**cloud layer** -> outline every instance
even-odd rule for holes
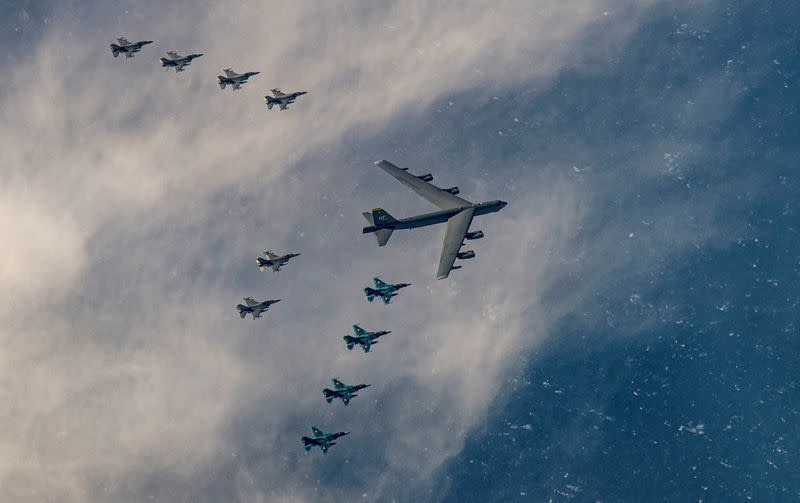
[[[544,90],[563,69],[593,69],[592,58],[617,52],[652,4],[645,2],[575,0],[567,2],[452,2],[431,7],[424,2],[279,6],[220,2],[202,10],[189,2],[165,9],[158,4],[69,9],[58,6],[40,42],[19,63],[0,103],[0,160],[6,175],[0,197],[0,228],[6,242],[0,274],[0,390],[8,411],[0,417],[0,492],[11,501],[219,501],[336,501],[435,498],[441,487],[433,478],[442,462],[460,451],[465,433],[480,424],[505,372],[547,335],[550,322],[562,313],[542,310],[543,297],[561,278],[593,189],[542,168],[530,169],[512,183],[490,172],[498,161],[466,138],[428,127],[436,109],[454,95],[487,102],[511,89]],[[441,241],[441,228],[395,235],[385,250],[360,233],[360,212],[380,204],[397,215],[426,210],[425,203],[370,166],[380,156],[459,186],[469,199],[504,198],[512,204],[502,212],[475,222],[488,236],[476,245],[478,257],[446,282],[432,280]],[[354,431],[324,458],[303,453],[297,439],[312,425]],[[347,409],[323,403],[318,391],[333,376],[374,383]],[[413,283],[390,307],[367,305],[359,291],[375,274]],[[394,331],[368,355],[344,350],[341,337],[354,322]],[[252,258],[267,247],[304,253],[278,275],[258,273]],[[244,295],[285,299],[260,321],[239,320],[232,306]],[[286,112],[266,112],[260,95],[271,86],[311,91]],[[130,61],[111,58],[106,45],[118,34],[158,40]],[[183,74],[159,72],[157,53],[170,49],[205,53]],[[217,88],[214,75],[224,67],[263,71],[235,94]],[[409,136],[381,137],[403,126],[441,135],[441,151],[415,152]],[[442,154],[467,143],[472,158],[455,164]]]

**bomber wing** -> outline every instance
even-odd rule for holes
[[[449,218],[443,244],[437,276],[437,279],[442,279],[447,277],[451,270],[470,226],[474,213],[474,208],[468,208]]]
[[[470,206],[472,203],[439,188],[409,173],[404,169],[400,168],[385,160],[375,161],[377,166],[385,171],[413,190],[419,195],[440,208],[447,209]]]

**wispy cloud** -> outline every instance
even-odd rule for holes
[[[426,124],[433,102],[470,90],[478,101],[527,82],[543,88],[561,70],[581,62],[581,40],[604,25],[604,36],[592,40],[613,52],[635,28],[647,2],[573,0],[568,2],[454,2],[433,7],[422,2],[280,6],[222,3],[204,10],[188,4],[164,11],[160,5],[131,5],[126,15],[102,5],[83,19],[61,10],[29,60],[16,69],[0,106],[0,162],[6,169],[0,200],[0,220],[9,258],[0,269],[0,379],[3,402],[11,405],[0,419],[0,489],[13,501],[116,501],[148,497],[181,501],[218,500],[223,488],[242,501],[386,500],[431,490],[435,469],[461,449],[464,433],[479,423],[515,356],[545,338],[551,313],[541,312],[541,297],[557,276],[553,270],[586,213],[578,188],[559,177],[529,191],[502,213],[486,219],[487,239],[479,243],[477,265],[443,283],[432,280],[440,239],[439,230],[398,237],[384,250],[359,235],[359,212],[378,202],[408,201],[402,188],[369,172],[372,155],[353,163],[349,144],[373,141],[392,124]],[[324,460],[304,455],[297,439],[315,421],[325,429],[354,429]],[[391,307],[367,305],[358,292],[376,273],[415,284]],[[323,403],[318,391],[334,374],[375,384],[347,409]],[[340,338],[353,322],[394,330],[370,355],[346,352]],[[277,275],[260,275],[252,261],[264,246],[280,247],[300,245],[303,256]],[[284,298],[262,321],[239,320],[232,307],[246,293]],[[111,58],[106,44],[119,33],[158,40],[129,62]],[[260,96],[271,86],[311,91],[287,112],[266,112]],[[156,54],[172,48],[205,53],[184,74],[160,73]],[[236,94],[219,90],[213,76],[226,66],[263,71]],[[496,198],[498,185],[481,182],[481,173],[443,168],[438,173]],[[426,171],[441,162],[437,152],[428,152],[428,166],[407,166]]]

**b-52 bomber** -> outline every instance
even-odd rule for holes
[[[312,447],[317,446],[325,454],[331,446],[336,445],[335,440],[341,437],[349,434],[349,432],[340,432],[327,434],[316,427],[312,426],[313,437],[309,437],[305,436],[301,437],[305,450],[309,451]]]
[[[370,332],[363,329],[357,324],[353,325],[354,336],[346,335],[343,338],[346,344],[347,349],[352,351],[353,347],[357,345],[361,346],[365,354],[368,353],[372,345],[378,343],[378,338],[391,333],[391,331],[384,331]]]
[[[363,228],[362,233],[374,233],[380,246],[384,246],[388,241],[393,231],[399,229],[410,229],[448,222],[436,279],[448,278],[450,271],[462,267],[454,265],[456,259],[466,260],[475,257],[475,252],[471,250],[461,251],[465,240],[483,239],[484,235],[481,230],[470,232],[469,230],[473,217],[499,211],[508,204],[504,201],[494,200],[475,204],[456,196],[459,192],[458,186],[442,189],[429,183],[433,178],[432,174],[414,175],[407,172],[407,168],[400,168],[382,159],[375,164],[421,196],[440,208],[442,210],[397,220],[381,208],[373,209],[371,213],[362,213],[371,225]]]
[[[167,69],[174,68],[176,72],[182,72],[186,66],[190,65],[192,60],[203,56],[203,54],[190,54],[186,56],[182,56],[178,53],[174,51],[167,51],[168,58],[161,57],[160,59],[162,67]]]
[[[252,314],[254,320],[261,317],[262,313],[267,311],[271,305],[280,301],[280,299],[273,300],[257,301],[250,297],[244,297],[245,304],[238,304],[236,308],[241,318],[244,319],[248,313]]]
[[[270,111],[274,105],[278,105],[280,110],[285,110],[289,104],[294,103],[297,97],[298,97],[308,93],[304,91],[293,92],[288,94],[282,92],[280,89],[275,88],[270,90],[274,96],[265,95],[265,103]]]
[[[299,253],[291,253],[281,256],[277,255],[272,250],[268,250],[263,253],[268,258],[257,257],[257,264],[260,270],[263,272],[269,267],[274,272],[278,272],[282,266],[288,263],[290,259],[302,255]]]
[[[364,292],[369,302],[373,302],[375,297],[380,297],[385,305],[391,303],[391,298],[397,295],[397,291],[411,285],[407,283],[389,284],[383,281],[379,277],[374,277],[373,280],[375,288],[368,287],[364,288]]]
[[[126,59],[134,57],[135,53],[139,52],[144,45],[150,44],[154,41],[141,41],[132,43],[122,36],[117,39],[117,43],[110,44],[112,55],[116,58],[120,53],[125,54]]]
[[[336,398],[340,398],[346,407],[352,398],[358,396],[356,392],[371,385],[367,384],[347,385],[335,378],[332,381],[334,389],[324,388],[322,391],[327,403],[331,403]]]
[[[243,74],[239,74],[228,68],[223,70],[226,76],[219,75],[218,78],[220,88],[224,90],[227,85],[231,85],[234,91],[239,89],[251,77],[260,73],[261,72],[247,72]]]

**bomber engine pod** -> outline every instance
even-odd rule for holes
[[[418,175],[416,177],[423,181],[429,182],[433,180],[433,177],[431,173],[426,173],[428,174]]]
[[[460,191],[458,187],[456,186],[454,186],[443,190],[453,195],[456,195],[460,193]]]
[[[463,260],[470,259],[475,257],[475,252],[471,250],[466,251],[458,253],[456,258]]]
[[[465,233],[467,234],[465,236],[467,240],[473,240],[480,239],[484,237],[484,234],[482,230],[477,231]]]

